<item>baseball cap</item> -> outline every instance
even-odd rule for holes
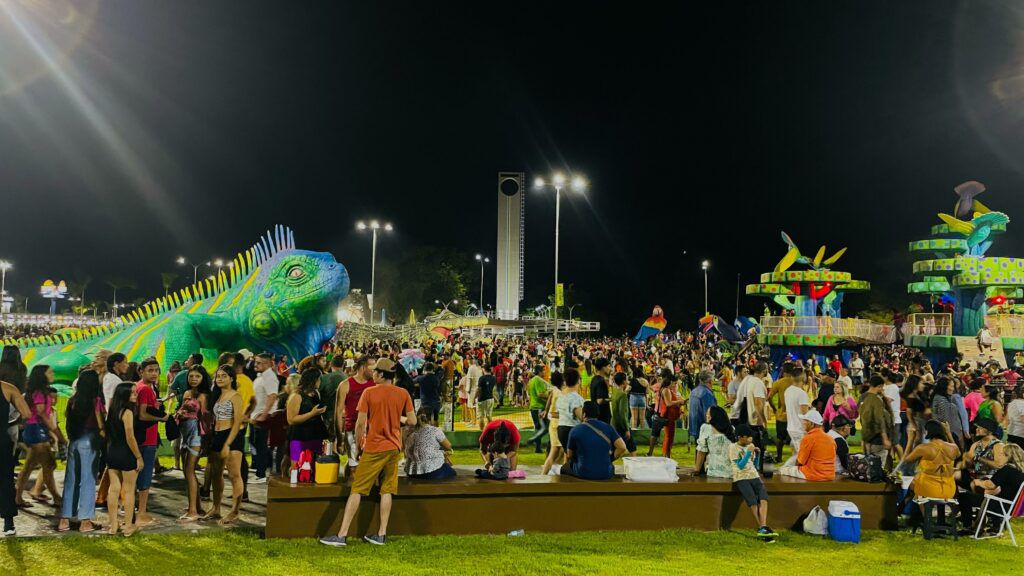
[[[854,423],[843,415],[836,415],[832,420],[830,424],[833,429],[838,428],[845,426],[851,425]]]
[[[396,366],[395,362],[387,358],[380,358],[376,363],[375,370],[382,372],[395,372],[396,368],[394,367]]]
[[[823,425],[823,420],[821,415],[816,409],[811,409],[806,413],[799,416],[803,420],[808,421],[816,425]]]

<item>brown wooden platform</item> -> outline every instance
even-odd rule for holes
[[[543,532],[565,532],[595,530],[649,530],[680,527],[707,530],[735,528],[756,528],[749,510],[727,480],[681,476],[678,483],[637,483],[618,478],[607,481],[590,481],[533,474],[522,480],[496,481],[476,480],[460,470],[460,478],[434,482],[401,478],[389,524],[389,534],[503,534],[516,529]],[[777,476],[766,481],[769,497],[769,524],[776,529],[790,529],[817,504],[826,509],[830,500],[849,500],[860,508],[864,529],[890,529],[896,526],[896,493],[893,486],[852,481],[812,482]],[[267,538],[290,538],[318,536],[337,533],[349,488],[348,484],[291,486],[287,481],[271,479],[268,489],[266,533]],[[377,496],[364,498],[351,534],[361,534],[377,531]]]

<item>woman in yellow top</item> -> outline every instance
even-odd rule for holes
[[[591,361],[587,358],[579,365],[578,370],[581,377],[580,394],[585,398],[590,398],[590,383],[593,377],[594,372]]]
[[[953,443],[947,424],[930,419],[925,425],[925,437],[930,441],[926,444],[920,444],[904,457],[905,462],[919,461],[917,472],[912,484],[913,491],[918,498],[952,499],[956,493],[956,487],[954,479],[954,462],[960,453],[958,447]]]

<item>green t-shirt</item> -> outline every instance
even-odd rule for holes
[[[534,376],[528,383],[528,391],[530,399],[530,409],[543,410],[546,406],[547,398],[549,394],[547,382],[538,376]]]
[[[334,415],[337,390],[342,382],[348,378],[344,372],[340,371],[326,373],[322,375],[318,390],[322,401],[326,408],[325,417],[329,423],[334,421]]]
[[[629,430],[630,413],[628,401],[628,395],[617,386],[613,386],[610,392],[611,420],[611,425],[617,430]]]

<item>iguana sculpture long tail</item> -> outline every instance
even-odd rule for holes
[[[70,382],[75,378],[79,367],[91,361],[96,352],[102,349],[122,352],[135,361],[154,355],[164,368],[198,350],[235,351],[243,348],[288,355],[292,360],[314,353],[335,334],[337,305],[349,290],[349,275],[330,253],[296,250],[292,230],[279,225],[251,248],[234,259],[233,264],[218,275],[163,298],[159,298],[104,326],[64,332],[60,335],[4,341],[21,346],[23,359],[27,365],[47,364],[53,367],[59,382]]]

